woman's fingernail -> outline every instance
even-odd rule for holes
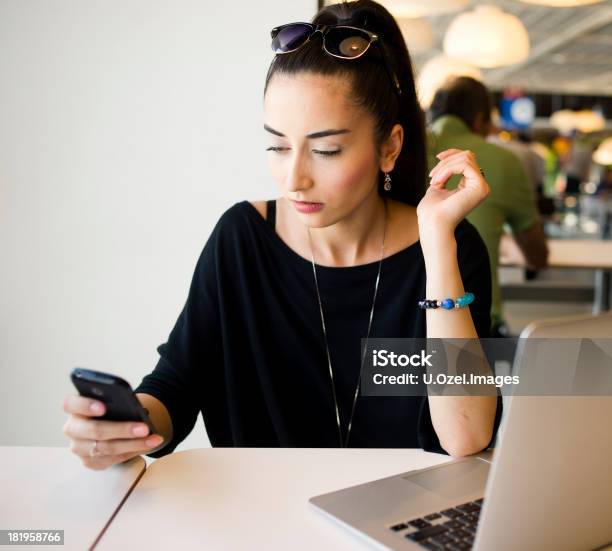
[[[156,435],[151,437],[146,440],[146,445],[150,447],[154,447],[160,444],[163,440],[162,436]]]
[[[92,402],[90,405],[90,410],[91,412],[100,414],[104,412],[104,406],[99,402]]]
[[[149,428],[144,425],[136,425],[132,430],[133,434],[137,436],[144,436],[148,434],[148,429]]]

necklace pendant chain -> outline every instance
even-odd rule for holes
[[[380,280],[386,235],[387,227],[387,211],[388,209],[386,199],[384,199],[385,214],[384,217],[384,226],[378,270],[375,282],[372,304],[369,316],[368,326],[365,345],[363,349],[358,379],[354,394],[346,432],[346,437],[343,438],[340,419],[339,408],[335,386],[330,352],[321,298],[319,288],[311,236],[310,228],[308,228],[308,234],[311,257],[311,261],[322,326],[329,372],[339,437],[340,447],[345,449],[348,445],[356,404],[359,393],[363,369],[368,346],[368,341],[372,324],[377,294]]]

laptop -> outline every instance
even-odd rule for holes
[[[612,396],[515,396],[509,399],[493,456],[488,452],[421,470],[408,472],[314,497],[309,500],[314,507],[381,548],[403,550],[434,549],[491,551],[568,550],[606,549],[612,539]],[[557,320],[531,324],[520,337],[582,337],[587,326],[591,337],[612,337],[612,312],[602,315]],[[515,361],[515,369],[519,368],[522,356],[520,342]]]

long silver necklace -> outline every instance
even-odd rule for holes
[[[312,266],[324,338],[328,363],[329,372],[335,409],[336,418],[339,436],[340,448],[347,447],[350,435],[355,408],[359,392],[364,362],[367,350],[367,344],[371,328],[380,278],[383,258],[387,226],[387,203],[384,199],[385,214],[383,235],[377,275],[375,282],[373,299],[370,313],[366,338],[366,344],[363,349],[358,379],[354,395],[345,439],[343,439],[337,397],[334,380],[330,353],[321,299],[319,289],[310,228],[308,228],[309,245],[310,249]]]

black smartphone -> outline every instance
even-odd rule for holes
[[[148,412],[138,400],[128,382],[120,377],[110,374],[77,367],[71,373],[71,379],[80,395],[100,401],[105,404],[106,410],[104,416],[97,416],[96,419],[119,421],[135,421],[145,423],[149,428],[151,435],[157,432],[149,417]]]

